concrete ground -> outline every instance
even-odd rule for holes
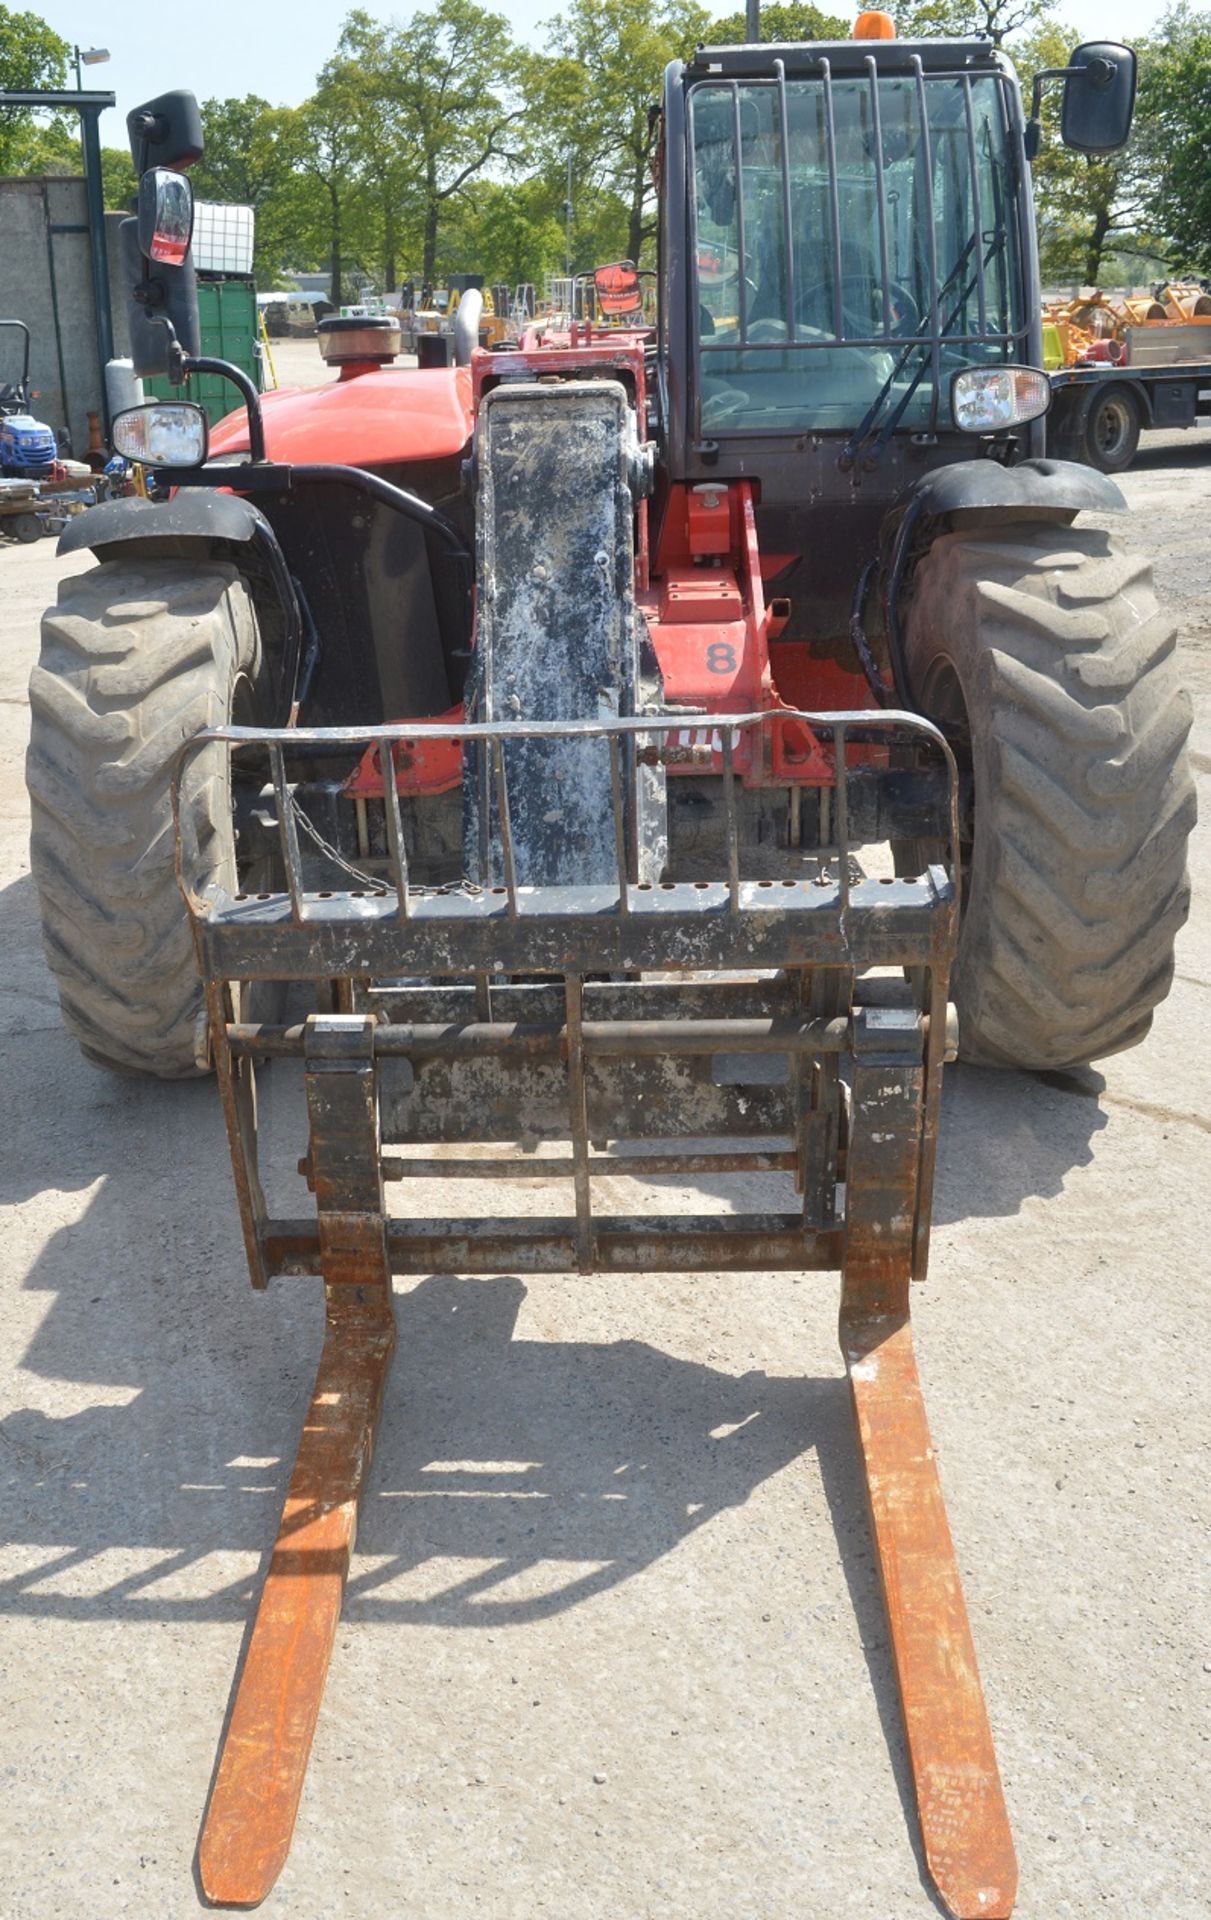
[[[436,1275],[399,1292],[401,1340],[295,1842],[266,1914],[646,1920],[919,1920],[939,1910],[920,1873],[897,1707],[834,1329],[836,1281],[812,1276],[460,1279]],[[48,543],[0,550],[0,1078],[8,1114],[0,1309],[0,1914],[35,1920],[194,1915],[193,1853],[230,1688],[317,1358],[321,1316],[313,1282],[248,1290],[214,1087],[140,1085],[91,1070],[63,1032],[39,943],[21,767],[38,613],[63,570]],[[948,1070],[931,1277],[915,1298],[921,1366],[1021,1861],[1020,1920],[1203,1920],[1207,1907],[1211,1639],[1207,1489],[1211,827],[1194,842],[1195,904],[1171,994],[1146,1045],[1087,1075],[1043,1079]],[[1152,439],[1125,483],[1132,532],[1181,619],[1203,796],[1211,763],[1211,435]],[[282,1078],[269,1103],[302,1132]]]
[[[295,338],[270,339],[270,355],[278,386],[284,387],[309,386],[327,384],[334,376],[321,357],[317,341],[314,336]],[[270,377],[267,373],[267,384],[271,384]]]
[[[297,338],[291,337],[269,341],[273,372],[280,387],[300,387],[326,384],[334,378],[333,372],[322,359],[316,338],[311,336]],[[415,366],[415,355],[400,355],[395,364],[402,367]]]

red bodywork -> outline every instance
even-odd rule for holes
[[[659,661],[667,703],[703,715],[676,744],[697,751],[669,773],[723,771],[721,740],[709,716],[785,708],[868,708],[875,704],[863,677],[810,655],[800,643],[777,644],[791,611],[788,599],[766,596],[765,581],[786,572],[796,555],[759,552],[754,482],[723,480],[700,485],[670,484],[658,495],[659,529],[653,552],[649,544],[649,503],[641,500],[636,511],[635,593]],[[371,468],[394,467],[449,457],[469,448],[479,399],[504,376],[524,372],[554,378],[614,376],[632,392],[639,422],[646,420],[645,334],[575,325],[561,337],[530,331],[516,350],[474,353],[471,369],[434,370],[360,369],[327,386],[269,393],[262,400],[268,457],[285,463],[334,462]],[[742,737],[735,746],[734,769],[746,785],[832,785],[834,777],[832,749],[800,721],[788,721]],[[400,751],[396,771],[400,793],[439,793],[459,784],[462,749],[453,740]],[[247,422],[242,409],[219,424],[210,441],[216,455],[247,449]],[[378,750],[369,751],[345,788],[358,799],[382,796]],[[431,719],[461,722],[461,706]]]
[[[469,369],[428,370],[377,368],[321,386],[265,393],[262,400],[267,456],[285,464],[334,463],[376,469],[452,457],[467,447],[473,427],[472,377]],[[248,450],[247,415],[242,407],[222,420],[210,434],[211,455]]]

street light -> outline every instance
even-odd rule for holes
[[[81,66],[91,66],[107,63],[111,57],[108,49],[98,48],[81,49],[76,46],[73,50],[76,78],[77,90],[82,90]]]

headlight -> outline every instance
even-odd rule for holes
[[[1017,366],[969,367],[953,375],[951,391],[952,418],[956,427],[971,433],[989,433],[1022,424],[1046,414],[1051,402],[1051,386],[1046,374],[1036,369]]]
[[[204,411],[195,403],[156,401],[117,414],[112,423],[112,439],[115,449],[126,458],[152,467],[167,466],[193,467],[205,462],[208,445],[208,422]]]

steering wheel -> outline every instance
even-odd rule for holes
[[[848,273],[841,276],[841,316],[845,335],[866,338],[879,335],[882,325],[882,288],[875,276],[861,273]],[[888,293],[893,316],[892,337],[913,337],[920,330],[921,307],[910,288],[899,280],[889,280]],[[823,318],[830,326],[834,314],[833,291],[830,283],[818,282],[799,289],[796,306],[796,322],[819,327]],[[861,289],[866,297],[865,305],[847,304],[847,289]]]

